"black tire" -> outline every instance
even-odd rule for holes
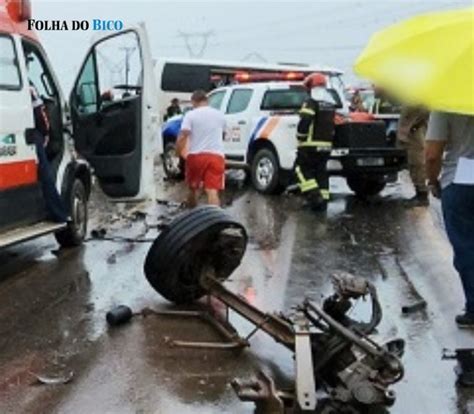
[[[235,221],[220,208],[211,206],[202,206],[185,213],[173,221],[156,239],[148,252],[145,263],[144,270],[147,279],[154,289],[169,301],[179,304],[190,303],[206,294],[206,289],[200,284],[204,274],[210,271],[217,280],[226,280],[240,263],[245,251],[247,240],[247,235],[243,226]]]
[[[163,159],[163,165],[164,171],[166,175],[169,179],[179,180],[184,178],[184,161],[176,155],[176,146],[174,142],[169,142],[164,146]]]
[[[280,166],[276,155],[273,150],[266,148],[262,148],[257,151],[252,160],[251,169],[251,178],[253,187],[258,191],[264,194],[280,194],[284,189],[280,182]]]
[[[382,178],[374,178],[359,176],[352,176],[347,178],[347,183],[351,190],[355,193],[357,197],[364,198],[376,195],[379,193],[385,188],[386,184],[385,180]]]
[[[67,196],[66,207],[72,220],[65,229],[55,233],[56,241],[63,247],[73,247],[81,245],[87,233],[88,207],[88,196],[83,182],[76,177]]]

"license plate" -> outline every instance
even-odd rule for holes
[[[360,166],[368,166],[372,167],[377,166],[384,166],[384,159],[382,158],[359,158],[361,159],[357,159],[357,165]]]

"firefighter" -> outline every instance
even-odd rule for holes
[[[325,212],[329,198],[329,177],[326,166],[329,159],[333,144],[335,107],[334,102],[326,87],[326,77],[319,73],[315,73],[305,78],[304,85],[310,92],[310,97],[303,105],[299,113],[300,119],[297,128],[297,135],[298,145],[295,169],[297,184],[301,193],[308,197],[312,209]]]

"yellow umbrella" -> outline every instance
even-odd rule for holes
[[[365,49],[356,62],[354,68],[357,74],[370,80],[376,85],[385,89],[403,102],[424,105],[431,109],[474,115],[474,7],[466,9],[431,13],[415,17],[392,26],[374,35]]]

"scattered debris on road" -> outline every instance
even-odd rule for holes
[[[167,232],[159,235],[148,253],[145,265],[145,274],[151,285],[166,298],[176,303],[189,303],[207,294],[223,303],[229,309],[234,311],[256,326],[246,338],[235,337],[232,343],[202,343],[186,341],[168,341],[175,345],[190,348],[224,349],[247,346],[252,335],[261,329],[294,354],[296,373],[294,390],[289,394],[289,402],[284,400],[271,381],[261,376],[256,381],[257,387],[234,381],[234,387],[244,401],[253,401],[259,406],[272,406],[272,413],[284,413],[286,404],[296,410],[315,410],[320,401],[317,386],[325,391],[328,407],[337,410],[347,406],[354,410],[361,405],[365,407],[383,407],[393,405],[396,395],[388,387],[403,379],[404,369],[400,359],[403,348],[399,339],[381,346],[369,338],[381,321],[382,311],[374,285],[368,281],[346,274],[333,276],[335,294],[325,299],[321,307],[308,299],[298,306],[294,315],[288,316],[265,313],[251,304],[244,298],[231,292],[222,284],[240,263],[246,249],[247,235],[245,228],[222,210],[211,206],[204,206],[183,214],[170,224]],[[367,296],[371,299],[372,314],[368,323],[350,319],[347,312],[353,307],[354,301]],[[227,333],[232,337],[236,329]],[[190,316],[188,311],[182,316]]]
[[[38,374],[33,373],[39,383],[45,385],[56,385],[67,384],[72,381],[74,375],[74,371],[66,369],[65,367],[54,367],[46,373]]]
[[[422,299],[412,304],[402,306],[402,313],[404,314],[408,314],[420,311],[426,309],[427,305],[426,301]]]

